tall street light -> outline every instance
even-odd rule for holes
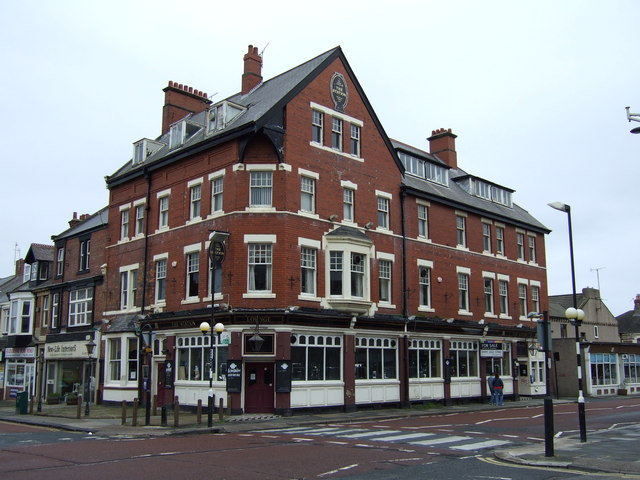
[[[225,329],[224,325],[220,322],[216,323],[212,330],[209,323],[205,321],[200,324],[200,330],[205,337],[210,332],[209,365],[209,381],[208,404],[208,426],[210,429],[213,425],[213,416],[214,400],[213,387],[214,361],[214,331],[217,336],[217,344],[220,345],[220,335]],[[212,309],[212,318],[213,316],[213,307]]]
[[[583,393],[582,366],[582,361],[579,328],[584,318],[584,312],[577,308],[577,302],[574,259],[572,230],[571,213],[571,209],[569,205],[559,202],[553,202],[548,204],[551,208],[567,213],[568,219],[568,225],[572,286],[572,293],[573,307],[567,309],[565,315],[573,324],[575,329],[577,365],[578,391],[578,412],[580,431],[580,442],[587,442],[585,407],[585,401]]]
[[[93,340],[94,339],[90,339],[86,344],[89,362],[89,377],[87,383],[86,403],[85,408],[85,416],[90,416],[90,400],[92,387],[93,365],[93,361],[92,356],[96,345]]]

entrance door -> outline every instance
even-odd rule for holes
[[[157,400],[157,406],[161,407],[165,406],[165,390],[166,370],[164,362],[160,362],[156,364],[156,377],[155,392]]]
[[[245,367],[245,413],[272,413],[274,410],[274,363],[248,363]]]

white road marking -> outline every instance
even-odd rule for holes
[[[428,446],[441,444],[448,443],[452,443],[471,439],[471,437],[463,436],[451,436],[437,439],[424,440],[420,441],[408,442],[413,445],[419,445]]]
[[[387,437],[387,436],[379,438],[371,439],[377,441],[391,442],[395,441],[412,439],[429,437],[435,435],[428,433],[414,433],[412,434],[394,435]]]
[[[377,431],[370,431],[362,433],[351,434],[345,435],[337,435],[344,438],[356,439],[362,438],[392,434],[399,434],[403,432],[396,430],[379,430]]]
[[[511,442],[506,441],[496,440],[489,440],[480,442],[450,447],[453,449],[466,451],[475,450],[492,447],[504,445]]]

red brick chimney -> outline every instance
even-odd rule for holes
[[[188,86],[169,81],[169,85],[162,90],[165,92],[165,103],[163,109],[162,130],[162,134],[168,133],[170,125],[191,113],[195,114],[206,110],[212,102],[208,99],[207,94]]]
[[[432,136],[428,138],[430,145],[430,153],[436,155],[451,168],[457,169],[457,154],[455,148],[455,140],[457,136],[453,134],[450,128],[446,130],[442,128],[432,131]]]
[[[634,310],[638,312],[640,312],[640,294],[637,294],[634,300]]]
[[[69,220],[69,226],[70,228],[74,227],[80,223],[81,223],[81,219],[78,219],[78,215],[77,212],[73,212],[73,216],[71,220]]]
[[[262,58],[258,52],[258,48],[250,45],[248,47],[248,53],[244,55],[243,59],[244,61],[244,72],[242,76],[242,88],[241,93],[246,94],[256,86],[262,82],[261,67],[262,69]]]

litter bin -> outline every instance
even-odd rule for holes
[[[28,414],[28,391],[23,392],[18,392],[16,396],[16,414]]]

